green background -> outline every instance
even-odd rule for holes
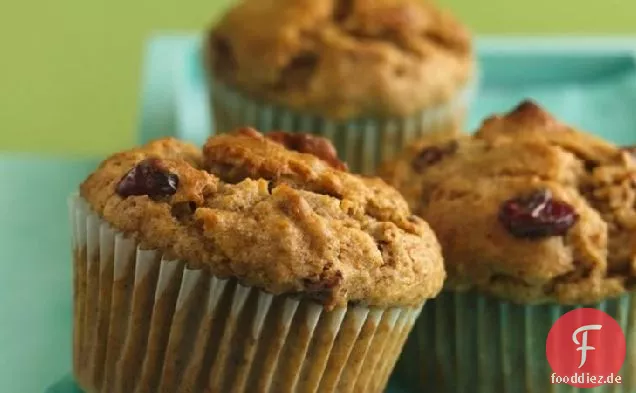
[[[137,119],[141,61],[145,39],[154,31],[196,31],[206,26],[219,15],[231,0],[196,0],[178,1],[156,0],[114,0],[108,1],[64,0],[40,1],[4,2],[0,16],[0,125],[0,150],[29,151],[86,155],[101,154],[132,144]],[[555,35],[636,35],[636,2],[631,0],[537,0],[524,2],[512,0],[439,0],[442,4],[452,9],[478,34]]]

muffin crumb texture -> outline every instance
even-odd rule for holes
[[[338,120],[367,116],[390,117],[408,116],[428,107],[445,104],[467,85],[473,75],[474,62],[470,33],[454,18],[428,1],[412,0],[276,0],[264,2],[260,0],[244,0],[230,10],[211,31],[207,43],[207,61],[214,78],[222,83],[238,88],[252,97],[306,112],[325,116]]]
[[[619,147],[563,124],[534,102],[526,100],[507,114],[489,117],[474,135],[428,137],[412,144],[401,158],[385,165],[381,171],[384,178],[403,193],[415,213],[422,216],[431,225],[442,245],[448,278],[446,285],[451,291],[475,290],[520,303],[592,304],[634,289],[636,281],[636,158],[631,147]]]
[[[439,244],[427,224],[411,214],[406,202],[396,191],[378,178],[361,177],[348,173],[345,165],[337,160],[335,151],[326,139],[276,132],[267,137],[252,129],[246,128],[232,133],[210,138],[203,149],[172,139],[163,139],[110,157],[80,186],[80,194],[96,213],[118,230],[138,238],[144,248],[161,250],[168,259],[184,260],[192,269],[205,269],[220,278],[236,278],[245,285],[260,288],[271,293],[310,297],[331,308],[353,302],[374,306],[418,306],[426,299],[438,295],[445,277]]]

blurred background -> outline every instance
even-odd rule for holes
[[[107,2],[77,0],[13,2],[0,10],[0,45],[2,52],[0,63],[0,151],[25,151],[82,156],[108,153],[133,143],[137,119],[141,65],[145,40],[154,32],[185,31],[195,32],[209,25],[230,4],[232,0],[190,0],[184,1],[152,0],[114,0]],[[636,0],[538,0],[522,2],[511,0],[437,0],[443,5],[451,9],[479,35],[636,35]]]

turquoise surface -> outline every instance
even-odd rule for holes
[[[494,113],[506,111],[525,98],[534,99],[564,122],[578,127],[621,144],[634,143],[636,135],[636,47],[635,40],[631,47],[596,53],[593,47],[586,50],[558,51],[546,48],[515,52],[498,50],[493,47],[481,48],[480,59],[482,74],[482,87],[470,113],[467,130],[475,130],[484,118]]]
[[[66,204],[67,197],[94,166],[95,161],[80,161],[24,156],[5,155],[0,157],[0,178],[2,182],[0,199],[0,393],[41,393],[53,382],[69,371],[71,366],[71,276],[69,228]]]
[[[71,274],[69,229],[66,204],[67,197],[94,167],[97,160],[76,160],[0,154],[0,177],[3,181],[0,198],[0,392],[33,393],[77,393],[68,375],[71,367]],[[521,48],[525,44],[484,42],[479,48],[483,72],[482,91],[471,114],[469,124],[473,129],[486,114],[507,109],[523,98],[533,96],[565,121],[578,125],[620,143],[636,143],[636,55],[630,42],[612,46],[610,41],[577,46],[569,41],[557,48],[541,43]],[[148,47],[144,79],[139,140],[143,141],[162,136],[173,135],[196,141],[204,139],[210,129],[205,91],[196,57],[197,37],[179,36],[155,38]],[[390,393],[400,393],[399,388],[391,386]]]

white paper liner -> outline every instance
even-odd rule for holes
[[[328,312],[312,301],[272,295],[257,289],[242,286],[234,280],[218,279],[204,271],[189,269],[183,262],[164,259],[159,251],[141,249],[133,238],[117,232],[95,214],[81,198],[73,197],[70,204],[73,232],[74,262],[74,374],[80,386],[88,393],[106,393],[265,392],[269,393],[302,392],[322,393],[335,392],[382,392],[408,334],[422,308],[372,308],[352,306]]]
[[[264,132],[275,130],[294,132],[306,132],[326,137],[332,140],[339,153],[340,158],[348,163],[351,170],[365,174],[372,174],[381,163],[394,157],[410,142],[429,132],[460,132],[462,128],[467,109],[475,94],[477,83],[473,82],[458,92],[455,98],[447,103],[421,111],[416,115],[404,118],[393,118],[381,120],[369,118],[342,122],[335,122],[324,118],[300,113],[286,108],[260,103],[250,99],[221,83],[210,80],[211,90],[211,103],[216,133],[229,132],[239,127],[250,126]]]
[[[446,292],[428,303],[416,324],[396,367],[395,374],[396,380],[414,392],[465,393],[491,392],[502,393],[577,393],[581,392],[602,393],[636,393],[636,294],[630,293],[615,299],[610,299],[593,306],[607,313],[618,321],[627,338],[627,351],[624,365],[620,373],[623,382],[590,389],[579,389],[565,384],[551,385],[552,371],[546,359],[546,341],[549,330],[560,316],[580,306],[538,305],[518,305],[473,293],[458,293]]]

